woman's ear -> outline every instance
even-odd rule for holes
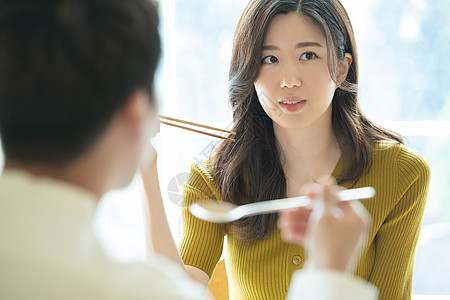
[[[345,57],[341,60],[339,62],[339,67],[337,77],[338,83],[337,81],[339,87],[345,80],[347,76],[348,72],[353,60],[352,55],[349,53],[345,53]]]

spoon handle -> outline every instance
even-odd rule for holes
[[[258,215],[256,214],[276,212],[280,210],[289,209],[307,206],[310,204],[311,200],[306,196],[296,197],[286,198],[242,205],[237,208],[239,211],[240,215],[245,216]],[[347,201],[370,198],[375,195],[375,189],[371,187],[362,187],[364,188],[359,188],[343,190],[338,193],[338,196],[341,201]]]
[[[338,197],[339,197],[341,201],[348,201],[361,199],[365,199],[374,197],[376,193],[374,188],[372,187],[361,187],[363,188],[347,189],[343,190],[338,193]]]
[[[242,216],[250,216],[259,214],[264,213],[269,213],[276,212],[282,210],[295,208],[307,206],[310,204],[311,200],[306,196],[301,196],[299,197],[295,197],[266,201],[248,204],[242,205],[237,207],[237,208]]]

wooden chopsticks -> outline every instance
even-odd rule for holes
[[[237,141],[236,140],[231,138],[225,137],[220,135],[214,134],[197,129],[180,125],[179,124],[171,123],[173,122],[185,124],[192,126],[194,126],[210,130],[218,131],[226,133],[233,135],[236,135],[236,132],[229,131],[201,124],[183,120],[178,119],[164,116],[163,115],[159,115],[160,121],[161,119],[160,123],[163,124],[183,129],[203,134],[205,135],[214,137],[227,140],[233,142]]]

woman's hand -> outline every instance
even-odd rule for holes
[[[318,184],[307,187],[307,195],[313,200],[312,208],[301,208],[293,210],[284,211],[280,213],[279,224],[283,239],[288,242],[299,244],[305,247],[308,257],[308,266],[312,268],[323,268],[332,269],[340,271],[354,271],[360,255],[367,238],[367,235],[370,223],[370,216],[363,205],[358,201],[340,201],[337,194],[339,188],[331,181],[321,185]]]

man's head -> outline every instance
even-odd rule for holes
[[[0,0],[0,134],[6,159],[32,164],[37,163],[60,168],[74,161],[92,148],[103,136],[118,112],[122,111],[135,95],[146,95],[150,102],[148,106],[154,106],[153,88],[154,74],[160,54],[161,48],[157,27],[158,23],[157,11],[150,0]]]

